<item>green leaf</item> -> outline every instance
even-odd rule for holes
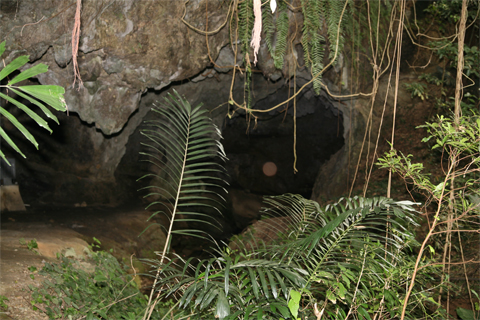
[[[51,133],[52,133],[52,131],[48,125],[48,123],[40,117],[34,112],[25,105],[12,98],[6,95],[2,94],[0,96],[4,98],[6,100],[13,104],[23,111],[31,118],[41,127],[44,128]]]
[[[280,275],[277,271],[274,271],[275,276],[279,283],[284,294],[285,299],[288,299],[288,295],[289,293],[285,284],[285,283]]]
[[[301,294],[297,291],[292,289],[290,292],[291,299],[294,300],[294,301],[299,303],[301,299]]]
[[[270,297],[269,291],[268,288],[267,283],[264,272],[263,272],[262,268],[258,268],[258,272],[262,287],[263,292],[266,298],[269,299]]]
[[[27,157],[20,151],[20,150],[16,145],[5,132],[1,126],[0,128],[0,136],[16,151],[25,158]],[[0,151],[1,155],[4,160],[10,165],[10,163],[9,163],[1,150]]]
[[[289,310],[288,308],[283,305],[279,304],[277,305],[276,306],[278,310],[279,310],[283,317],[288,318],[289,318],[290,315]]]
[[[108,278],[103,274],[97,274],[94,276],[94,280],[97,282],[103,282],[108,281]]]
[[[345,288],[341,282],[339,282],[337,283],[338,291],[338,295],[341,299],[345,299],[345,295],[347,292],[346,288]]]
[[[229,287],[229,275],[231,263],[232,261],[229,259],[226,264],[224,274],[224,280],[225,294],[228,295]]]
[[[217,297],[218,295],[217,302],[215,312],[216,317],[222,319],[229,315],[230,313],[230,307],[227,299],[225,295],[221,289],[220,291],[219,289]]]
[[[0,107],[0,114],[1,114],[11,122],[33,145],[38,149],[38,144],[34,137],[30,133],[15,117],[6,110],[4,108]],[[0,98],[6,96],[2,93],[0,93]]]
[[[263,318],[263,310],[261,309],[259,309],[257,315],[257,320],[262,320]]]
[[[270,270],[266,269],[265,271],[266,271],[269,281],[273,296],[276,300],[278,298],[278,294],[277,287],[275,280]]]
[[[460,307],[459,306],[456,310],[457,315],[463,320],[476,320],[474,316],[474,314],[472,310],[465,309]]]
[[[58,111],[66,111],[66,106],[65,101],[63,96],[65,92],[64,88],[59,86],[53,85],[34,85],[30,86],[23,86],[17,88],[23,91],[42,101]]]
[[[294,290],[291,290],[290,293],[290,299],[288,303],[288,307],[294,319],[297,319],[299,306],[300,300],[300,293]]]
[[[11,91],[23,98],[27,100],[31,103],[37,105],[43,112],[47,117],[53,120],[58,124],[59,124],[59,122],[56,116],[47,108],[41,103],[37,100],[19,91],[12,88],[10,88]]]
[[[8,161],[4,153],[0,150],[0,156],[5,162],[8,166],[11,166],[10,162]]]
[[[259,296],[259,290],[255,275],[253,270],[251,267],[247,267],[247,269],[249,273],[250,279],[255,296],[258,300]]]
[[[4,41],[0,43],[0,57],[2,56],[5,50],[5,42],[7,41]]]
[[[337,297],[335,295],[331,290],[327,290],[326,298],[329,300],[334,304],[336,304]]]
[[[42,63],[41,63],[23,71],[13,79],[7,83],[7,86],[10,86],[21,81],[28,79],[35,76],[39,74],[46,73],[48,70],[48,66]]]
[[[371,318],[367,311],[361,306],[359,306],[357,310],[360,314],[366,318],[366,319],[371,320]]]
[[[0,72],[0,81],[2,80],[14,71],[23,66],[29,61],[29,56],[20,56],[15,59],[3,68]]]

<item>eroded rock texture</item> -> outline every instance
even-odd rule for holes
[[[217,126],[224,131],[226,149],[231,159],[227,165],[234,187],[259,195],[289,192],[300,193],[307,197],[314,187],[314,198],[340,195],[347,190],[346,171],[350,150],[363,136],[360,128],[369,113],[367,104],[358,104],[354,99],[341,101],[314,94],[310,85],[299,95],[295,113],[291,103],[271,112],[260,114],[257,123],[238,110],[234,114],[229,103],[231,89],[236,102],[244,99],[244,75],[239,71],[232,87],[232,65],[242,65],[242,58],[230,50],[228,28],[224,27],[207,37],[184,24],[182,17],[192,26],[200,30],[216,30],[227,20],[228,2],[199,0],[184,1],[82,0],[80,48],[78,62],[84,88],[78,91],[78,83],[74,86],[73,70],[71,58],[71,35],[77,1],[55,0],[1,0],[0,5],[0,32],[9,51],[7,61],[24,54],[29,54],[33,64],[44,63],[49,66],[49,72],[38,77],[40,84],[55,84],[65,87],[69,115],[59,114],[60,123],[51,137],[29,121],[25,124],[39,138],[40,151],[26,144],[19,146],[26,152],[28,160],[18,159],[18,178],[26,202],[58,202],[72,204],[115,204],[139,196],[135,189],[142,187],[134,182],[148,169],[140,164],[141,139],[139,127],[156,101],[162,100],[168,90],[174,88],[194,105],[203,102]],[[294,67],[304,65],[298,33],[285,57],[284,70],[276,70],[266,47],[262,41],[258,64],[252,79],[252,106],[258,109],[270,108],[292,95],[294,85],[286,76],[295,73],[297,90],[312,78],[307,68]],[[325,82],[333,93],[343,93],[348,86],[347,68],[340,58],[338,63],[324,75]],[[279,172],[273,177],[265,177],[260,170],[265,161],[275,161]],[[294,113],[297,120],[297,174],[294,169],[293,139]],[[317,173],[325,163],[328,168],[322,176]],[[342,148],[351,131],[356,135]],[[301,32],[292,24],[291,32]]]
[[[200,29],[205,29],[205,1],[195,1],[186,7],[183,1],[124,1],[82,0],[80,49],[78,63],[85,89],[78,90],[72,86],[73,82],[71,34],[74,23],[75,6],[76,1],[24,1],[4,0],[1,5],[1,16],[0,32],[7,41],[6,45],[12,52],[11,56],[28,53],[34,63],[43,62],[50,66],[50,72],[41,76],[38,80],[43,84],[57,84],[66,88],[66,100],[70,111],[77,112],[83,122],[92,123],[106,135],[110,135],[119,132],[137,107],[142,93],[151,88],[158,90],[175,81],[181,81],[194,76],[204,69],[209,62],[205,37],[189,28],[182,22],[181,17],[185,14],[185,19]],[[225,21],[227,9],[220,1],[210,2],[208,21],[210,29],[216,28]],[[227,40],[227,33],[224,29],[209,38],[210,55],[215,58]]]
[[[41,153],[35,153],[25,146],[29,159],[28,163],[20,159],[19,176],[29,177],[23,184],[34,184],[39,193],[47,188],[54,193],[57,200],[97,202],[109,203],[116,194],[112,190],[115,184],[114,172],[124,154],[129,135],[134,131],[148,110],[138,111],[140,99],[147,90],[159,90],[172,83],[191,78],[205,69],[210,60],[209,55],[215,60],[219,51],[227,42],[228,34],[226,28],[208,37],[208,53],[205,36],[187,27],[181,17],[200,30],[206,30],[206,1],[190,1],[186,7],[183,1],[128,1],[82,0],[80,47],[78,61],[84,88],[79,90],[78,83],[74,86],[73,69],[71,61],[71,35],[76,7],[76,1],[53,0],[49,1],[23,0],[1,0],[0,5],[0,32],[8,50],[7,62],[20,55],[29,54],[32,64],[43,63],[49,65],[49,72],[38,77],[40,84],[56,84],[64,87],[70,117],[59,115],[63,129],[56,128],[57,141],[52,142],[40,132],[39,137]],[[217,29],[225,20],[228,7],[221,1],[209,1],[208,6],[208,30]],[[80,189],[72,196],[67,197],[67,189]],[[35,192],[30,192],[31,199],[36,201]],[[38,131],[33,124],[31,130]]]

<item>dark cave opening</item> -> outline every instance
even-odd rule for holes
[[[248,119],[244,116],[236,116],[226,120],[222,131],[224,139],[223,144],[229,160],[226,167],[231,178],[231,186],[259,195],[277,195],[285,193],[292,193],[299,194],[306,198],[310,198],[315,180],[322,165],[344,145],[343,130],[343,116],[330,100],[322,96],[316,96],[307,91],[302,93],[297,97],[296,108],[296,134],[294,130],[294,107],[292,103],[282,106],[277,109],[267,113],[258,113],[257,122],[252,118]],[[290,93],[287,87],[283,87],[274,93],[256,103],[253,108],[266,110],[288,99]],[[272,163],[276,166],[276,174],[265,174],[263,166]],[[294,142],[295,138],[296,158],[294,152]]]

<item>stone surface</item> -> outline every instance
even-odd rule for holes
[[[210,62],[204,36],[190,28],[181,20],[182,16],[192,26],[199,29],[205,28],[205,1],[130,1],[82,0],[81,32],[78,62],[84,88],[73,87],[73,71],[71,59],[71,32],[74,22],[75,4],[59,0],[45,1],[40,4],[36,1],[1,0],[0,34],[6,42],[7,53],[3,57],[7,62],[20,55],[28,54],[33,64],[44,63],[49,66],[49,72],[38,76],[39,83],[60,85],[66,89],[65,97],[70,118],[57,113],[61,124],[60,128],[55,126],[53,140],[33,125],[27,124],[38,139],[43,153],[38,155],[35,149],[27,145],[21,149],[27,152],[28,162],[21,161],[19,168],[24,178],[19,188],[27,189],[30,183],[39,191],[49,191],[36,197],[33,191],[27,202],[56,200],[62,203],[86,202],[91,205],[96,203],[111,204],[118,202],[122,188],[115,181],[115,171],[124,154],[127,141],[150,107],[139,110],[140,99],[147,90],[160,90],[171,83],[191,78],[201,72]],[[222,2],[209,2],[208,28],[216,28],[224,22],[228,8]],[[224,28],[208,38],[210,54],[214,59],[228,40],[228,31]]]
[[[159,89],[174,81],[179,81],[190,78],[204,69],[209,62],[205,37],[189,28],[180,18],[184,15],[187,22],[200,29],[205,28],[205,1],[194,1],[187,4],[180,1],[124,1],[86,0],[82,1],[80,49],[78,63],[85,89],[74,88],[71,58],[71,31],[74,21],[75,3],[66,3],[60,0],[43,2],[40,7],[36,1],[24,1],[4,0],[1,5],[2,13],[0,31],[6,41],[6,47],[12,52],[7,59],[26,53],[35,64],[42,62],[50,66],[50,72],[39,77],[41,84],[57,84],[66,88],[66,101],[70,111],[77,112],[82,120],[96,125],[103,133],[110,135],[121,130],[131,114],[137,109],[140,96],[149,88]],[[209,2],[208,28],[214,29],[222,24],[226,16],[226,7],[219,2]],[[227,30],[225,29],[209,37],[210,56],[215,57],[227,41]]]
[[[249,225],[255,221],[260,218],[260,211],[263,205],[263,197],[255,194],[249,193],[239,189],[235,189],[231,188],[229,191],[229,197],[231,201],[231,206],[233,218],[236,226],[238,230],[243,230]]]
[[[0,185],[0,212],[7,211],[25,211],[26,209],[21,196],[18,185]]]
[[[266,114],[259,114],[256,122],[228,103],[232,98],[240,104],[245,99],[244,71],[236,70],[237,77],[232,81],[232,65],[242,65],[243,57],[234,55],[229,42],[228,29],[224,28],[208,37],[208,53],[205,36],[193,29],[206,30],[206,0],[182,1],[129,1],[82,0],[81,32],[78,62],[84,88],[73,87],[73,71],[71,57],[71,35],[75,5],[58,0],[44,1],[40,7],[35,0],[3,0],[0,5],[2,9],[0,33],[6,36],[7,61],[21,54],[29,54],[33,64],[46,63],[50,72],[38,76],[39,83],[65,86],[69,116],[57,113],[61,124],[51,136],[27,122],[27,126],[39,140],[40,152],[29,146],[21,146],[29,159],[18,161],[20,190],[25,196],[25,203],[58,203],[67,204],[84,203],[88,206],[100,204],[115,205],[122,202],[140,200],[137,191],[143,184],[134,182],[150,169],[141,163],[137,153],[141,150],[139,130],[142,121],[150,117],[149,112],[154,102],[163,99],[167,89],[175,89],[194,105],[204,102],[215,124],[224,132],[226,149],[231,160],[227,165],[234,186],[258,194],[300,193],[308,197],[321,165],[340,148],[346,134],[341,123],[349,124],[349,113],[344,112],[339,116],[337,103],[314,95],[309,86],[300,96],[296,107],[298,174],[293,171],[293,109],[291,103]],[[292,50],[285,56],[284,70],[276,70],[264,42],[252,78],[252,106],[259,109],[271,107],[290,97],[293,91],[292,84],[285,84],[287,75],[297,71],[297,87],[312,79],[307,69],[294,69],[296,59],[301,60],[300,36],[294,21],[302,21],[298,11],[290,26]],[[208,1],[208,30],[214,30],[225,22],[228,7],[221,1]],[[279,169],[276,175],[267,180],[261,172],[261,166],[267,161],[274,161]],[[332,70],[331,82],[336,83],[337,74]],[[181,17],[192,26],[188,28]],[[350,111],[346,106],[341,111]]]

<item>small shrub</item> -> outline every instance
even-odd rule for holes
[[[6,296],[2,295],[0,295],[0,310],[5,311],[9,310],[8,309],[8,305],[4,302],[6,301],[10,301],[9,300]]]
[[[57,263],[47,263],[39,273],[47,277],[39,288],[31,286],[32,294],[31,303],[35,310],[40,310],[53,319],[78,319],[86,316],[86,319],[137,319],[145,310],[148,301],[127,272],[127,267],[122,265],[109,253],[101,251],[90,254],[89,259],[94,263],[94,267],[88,267],[76,260],[62,256]],[[159,308],[152,313],[152,319],[160,319]]]
[[[36,239],[32,239],[32,240],[28,242],[23,238],[22,237],[19,241],[22,246],[26,246],[28,249],[29,250],[37,254],[39,254],[39,252],[35,249],[38,249],[38,245]]]

